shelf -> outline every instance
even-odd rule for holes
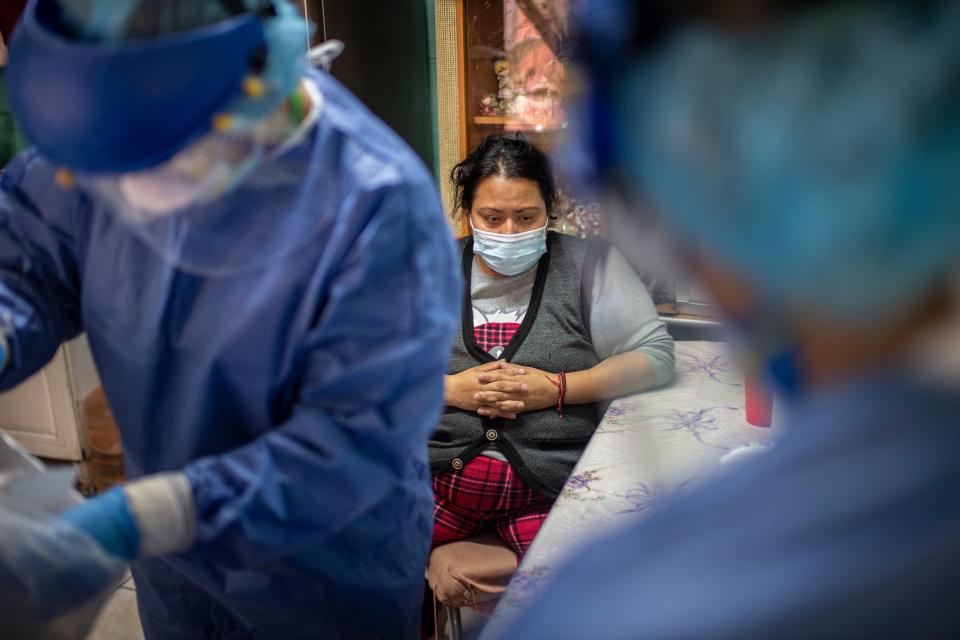
[[[475,116],[472,121],[476,125],[521,125],[524,123],[520,120],[509,116]]]
[[[475,116],[472,121],[473,125],[478,126],[512,126],[527,131],[548,132],[566,130],[566,124],[559,126],[552,126],[540,125],[527,122],[515,117],[509,116]]]

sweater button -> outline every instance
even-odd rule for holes
[[[486,432],[486,437],[488,441],[494,441],[498,439],[498,433],[495,429],[491,429]]]
[[[451,463],[451,465],[453,469],[458,470],[462,469],[463,465],[463,461],[459,458],[454,458]]]

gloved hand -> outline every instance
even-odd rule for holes
[[[0,373],[3,373],[7,366],[9,357],[9,351],[6,339],[2,332],[2,328],[0,328]]]
[[[159,555],[186,550],[194,544],[196,535],[195,510],[191,485],[186,475],[180,472],[151,475],[131,482],[121,488],[116,488],[69,509],[58,516],[60,520],[88,534],[105,550],[116,557],[128,560]]]
[[[58,516],[58,520],[84,532],[97,542],[106,552],[124,560],[132,560],[139,556],[140,540],[140,532],[126,493],[121,487],[115,487],[102,495],[92,498],[69,509]]]
[[[4,612],[2,625],[28,625],[31,619],[50,620],[90,602],[116,584],[122,573],[124,562],[106,552],[103,548],[82,531],[58,519],[35,519],[9,510],[0,513],[0,611]]]

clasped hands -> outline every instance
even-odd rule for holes
[[[542,409],[557,405],[559,391],[555,381],[557,376],[535,368],[526,366],[516,366],[502,360],[470,368],[461,373],[445,376],[445,404],[476,413],[482,416],[515,419],[519,413]]]

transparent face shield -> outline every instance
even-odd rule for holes
[[[656,213],[656,206],[632,192],[628,193],[620,189],[610,189],[602,194],[600,207],[604,213],[610,240],[645,282],[658,282],[674,296],[677,288],[694,286],[699,284],[689,267],[690,250],[662,220]]]
[[[158,166],[116,175],[78,175],[79,180],[88,191],[110,203],[117,214],[132,222],[143,223],[193,207],[214,202],[235,189],[263,162],[273,160],[299,141],[319,117],[322,97],[311,82],[301,82],[300,86],[307,95],[307,105],[303,105],[300,91],[290,97],[291,109],[280,108],[264,119],[251,119],[240,116],[221,116],[215,119],[213,130]],[[308,58],[313,66],[329,73],[333,62],[344,50],[345,45],[340,40],[329,40],[308,50]],[[255,80],[247,80],[246,91],[255,95],[258,90]]]
[[[322,155],[317,122],[322,118],[323,96],[309,77],[301,84],[310,102],[301,118],[293,118],[285,108],[255,125],[236,132],[212,132],[162,164],[149,170],[106,176],[76,176],[78,187],[90,196],[94,205],[122,224],[172,264],[185,271],[202,275],[223,275],[267,265],[286,256],[310,240],[326,219],[325,214],[333,205],[328,162]]]
[[[262,131],[254,130],[240,133],[211,133],[191,145],[163,164],[146,170],[107,176],[79,176],[80,182],[89,192],[111,204],[116,213],[131,222],[142,223],[192,207],[212,202],[234,189],[253,171],[264,156],[267,142]]]
[[[584,66],[572,66],[569,71],[568,95],[565,103],[572,125],[563,135],[560,152],[555,154],[553,160],[565,187],[576,200],[590,204],[590,209],[598,212],[605,237],[626,259],[650,290],[655,302],[674,302],[677,285],[694,281],[685,258],[685,244],[665,222],[665,218],[637,181],[624,173],[615,163],[604,162],[604,144],[597,139],[613,133],[616,119],[610,109],[596,103],[594,88]],[[597,122],[602,124],[598,131]]]
[[[98,199],[109,203],[116,214],[129,222],[142,223],[183,210],[213,203],[237,188],[261,165],[277,158],[287,149],[299,142],[314,124],[319,116],[322,97],[312,82],[303,81],[285,105],[278,107],[273,113],[262,119],[251,119],[233,115],[217,116],[212,130],[161,164],[146,169],[118,174],[77,175],[78,183]]]

